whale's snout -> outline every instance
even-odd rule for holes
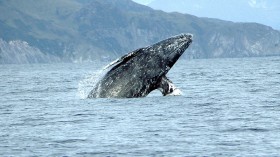
[[[167,55],[168,57],[164,60],[166,60],[167,66],[171,68],[185,51],[190,45],[192,43],[193,35],[191,34],[181,34],[171,38],[170,37],[169,46],[170,47],[169,51],[164,51],[169,55]]]
[[[192,41],[193,39],[193,35],[191,34],[180,34],[182,35],[178,35],[178,37],[177,37],[179,41],[180,42],[185,43],[189,45]]]
[[[182,38],[186,40],[192,40],[193,36],[194,35],[187,33],[188,34],[183,34],[177,35],[180,37],[178,38]]]

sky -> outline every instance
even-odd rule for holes
[[[132,0],[140,4],[147,5],[153,1],[154,0]]]
[[[140,4],[147,5],[158,10],[162,10],[167,12],[171,12],[176,11],[176,12],[185,13],[193,15],[200,17],[217,18],[218,19],[236,22],[254,22],[263,24],[269,26],[273,27],[275,29],[280,30],[280,0],[132,0]]]

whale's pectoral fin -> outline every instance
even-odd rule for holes
[[[164,96],[171,95],[181,95],[181,91],[177,88],[175,86],[166,76],[163,76],[160,83],[159,84],[159,88],[158,88],[162,93]]]

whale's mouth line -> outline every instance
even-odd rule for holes
[[[182,54],[183,48],[184,50],[187,45],[189,41],[186,41],[182,42],[181,45],[180,43],[178,47],[177,45],[177,47],[173,52],[168,55],[171,56],[175,54],[180,54],[181,52]]]

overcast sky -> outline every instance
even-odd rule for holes
[[[194,15],[199,17],[203,17],[216,18],[229,21],[240,22],[255,22],[267,25],[279,30],[280,30],[280,0],[132,0],[141,4],[148,5],[153,8],[158,10],[162,10],[168,12],[176,11],[179,12]]]
[[[154,0],[132,0],[138,3],[146,5],[153,1]]]

